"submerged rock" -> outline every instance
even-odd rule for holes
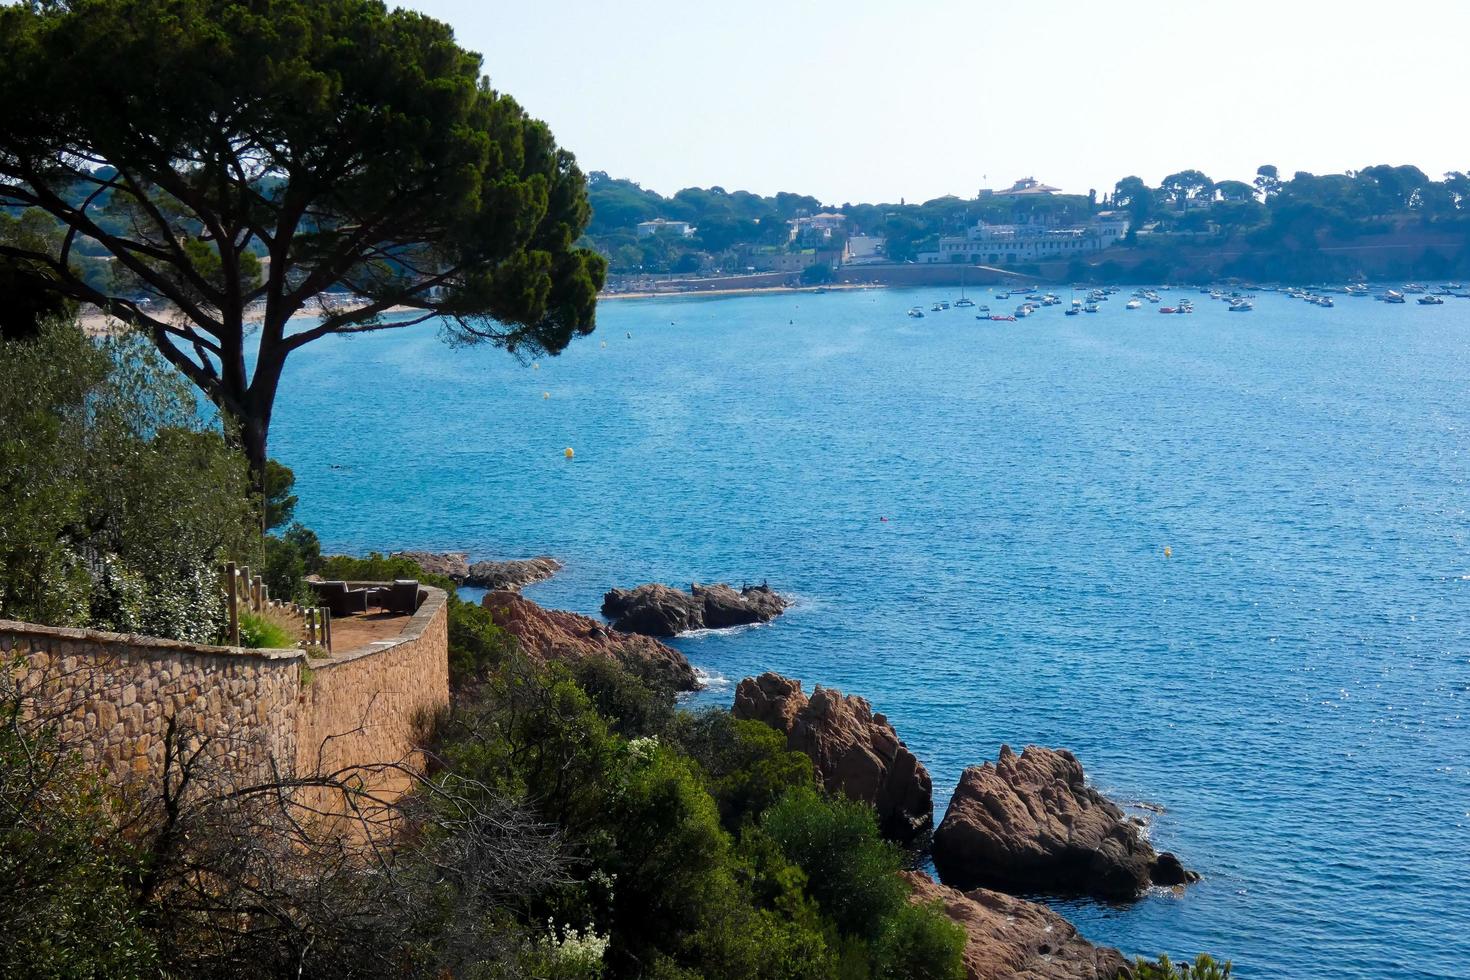
[[[494,590],[518,590],[524,586],[550,578],[562,569],[562,563],[556,559],[548,556],[539,556],[534,558],[498,561],[480,561],[469,565],[464,584]]]
[[[1117,949],[1095,946],[1079,935],[1072,924],[1046,906],[985,889],[976,889],[964,893],[934,882],[928,875],[914,871],[902,873],[912,888],[911,901],[924,905],[939,901],[945,914],[965,930],[967,939],[963,955],[966,980],[1110,980],[1129,975],[1129,963]]]
[[[1007,746],[1002,746],[998,762],[966,769],[933,840],[933,857],[942,881],[961,887],[984,885],[1012,890],[1087,894],[1110,900],[1136,899],[1151,883],[1178,884],[1198,879],[1171,855],[1157,855],[1134,823],[1110,800],[1085,784],[1082,766],[1070,752],[1028,745],[1019,757]]]
[[[874,714],[866,699],[819,686],[808,699],[799,682],[768,671],[757,678],[746,678],[737,686],[733,711],[737,718],[759,720],[787,734],[787,746],[812,758],[820,784],[874,806],[883,835],[908,844],[933,825],[932,781],[928,772],[901,740],[883,714]]]
[[[534,659],[574,662],[590,657],[611,657],[643,674],[657,677],[677,690],[695,690],[698,686],[694,670],[682,653],[650,637],[618,631],[588,617],[569,612],[545,609],[512,590],[498,590],[486,594],[480,604],[491,612],[495,623],[516,637],[523,652]]]
[[[689,593],[657,583],[641,585],[631,590],[613,589],[605,594],[601,612],[619,629],[654,636],[671,636],[699,628],[721,628],[767,622],[777,617],[789,606],[789,602],[766,585],[748,586],[739,591],[725,584],[705,586],[693,584]]]

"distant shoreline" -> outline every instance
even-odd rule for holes
[[[880,289],[890,288],[884,284],[865,283],[861,284],[844,283],[814,286],[791,286],[787,285],[765,286],[752,286],[704,289],[655,290],[611,293],[599,293],[598,302],[613,300],[667,298],[698,296],[719,296],[724,297],[767,294],[810,293]]]

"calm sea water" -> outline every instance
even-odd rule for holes
[[[1233,958],[1242,978],[1463,977],[1470,954],[1470,480],[1470,300],[1428,308],[1344,297],[1329,311],[1267,293],[1243,316],[1199,296],[1192,317],[1124,310],[1122,293],[1095,315],[1063,317],[1058,306],[1016,323],[978,322],[964,309],[908,320],[903,311],[938,291],[896,291],[604,303],[595,335],[534,366],[492,350],[450,350],[425,329],[316,343],[292,359],[282,392],[271,449],[298,472],[302,517],[331,549],[454,548],[482,556],[559,555],[567,572],[529,592],[538,601],[595,615],[604,589],[650,581],[768,581],[800,604],[776,625],[676,641],[717,682],[701,699],[728,704],[732,681],[767,668],[867,696],[932,770],[941,809],[964,766],[994,758],[1001,743],[1064,746],[1076,751],[1094,783],[1120,800],[1161,804],[1150,834],[1206,876],[1180,897],[1157,894],[1126,908],[1057,903],[1088,937],[1138,954],[1213,952]]]

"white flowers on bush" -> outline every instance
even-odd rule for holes
[[[550,938],[549,944],[553,958],[559,966],[570,974],[591,977],[600,977],[604,955],[611,936],[598,934],[591,926],[582,931],[570,926],[559,928],[551,918],[547,922]]]
[[[631,757],[641,763],[649,763],[653,758],[659,745],[657,736],[646,736],[631,740],[628,744],[628,750]]]

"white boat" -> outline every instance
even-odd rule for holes
[[[1427,294],[1419,297],[1417,301],[1419,305],[1443,305],[1443,300],[1439,295]]]
[[[1231,301],[1228,307],[1228,312],[1249,312],[1253,310],[1253,305],[1248,299],[1242,298],[1238,298]]]
[[[1143,303],[1138,298],[1134,298],[1127,301],[1125,305],[1125,309],[1139,309]]]
[[[940,312],[943,308],[939,302],[934,302],[929,310],[932,312]]]
[[[1389,289],[1380,297],[1383,302],[1395,304],[1401,304],[1405,303],[1405,297],[1400,291]]]
[[[925,315],[922,309],[917,306],[913,306],[907,311],[907,315],[912,318],[923,318]]]
[[[961,297],[953,303],[954,307],[959,308],[974,307],[975,305],[973,301],[965,297]]]

